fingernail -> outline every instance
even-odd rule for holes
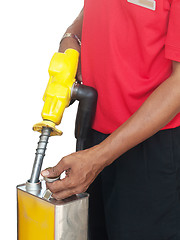
[[[47,170],[45,170],[40,173],[44,176],[48,176],[49,175],[49,171]]]

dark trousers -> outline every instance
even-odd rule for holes
[[[89,217],[89,240],[180,240],[180,127],[177,128],[159,131],[158,133],[127,152],[102,171],[91,185],[88,190],[90,194]],[[86,148],[96,145],[105,139],[108,135],[103,134],[91,129],[86,144]]]

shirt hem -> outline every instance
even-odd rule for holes
[[[170,45],[166,44],[165,49],[165,57],[168,59],[175,61],[180,62],[180,49]]]

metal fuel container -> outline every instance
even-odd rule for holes
[[[48,190],[46,188],[45,182],[44,180],[39,183],[42,187],[33,190],[29,190],[26,183],[18,186],[17,187],[17,198],[18,232],[18,240],[87,240],[88,210],[88,199],[89,197],[87,193],[78,194],[64,200],[55,200],[54,198],[50,198]]]

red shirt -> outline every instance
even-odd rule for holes
[[[111,133],[127,120],[143,103],[156,88],[172,74],[172,60],[180,61],[180,0],[105,0],[85,0],[84,9],[84,17],[82,37],[82,75],[84,84],[91,86],[97,89],[98,93],[98,100],[96,114],[93,126],[94,129],[103,133]],[[180,114],[178,114],[164,129],[180,126]]]

